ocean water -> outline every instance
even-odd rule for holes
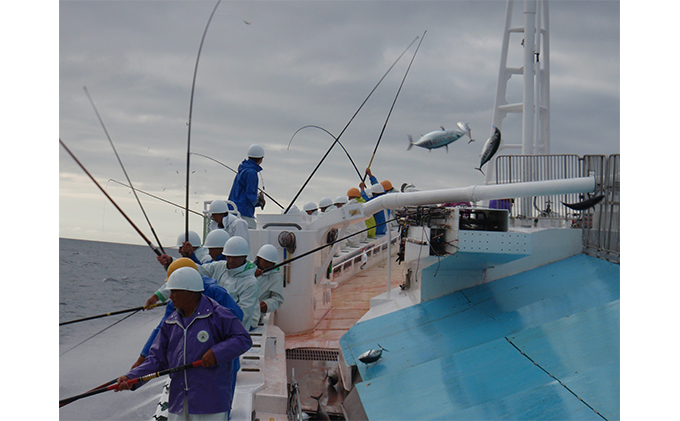
[[[147,246],[131,245],[60,238],[59,243],[59,323],[100,314],[142,306],[146,300],[165,281],[166,273],[162,266],[157,262],[155,253]],[[125,374],[136,360],[148,336],[158,323],[166,309],[162,307],[148,311],[116,315],[67,325],[59,327],[59,400],[80,394]],[[109,391],[77,400],[59,409],[59,420],[152,420],[165,377],[153,380],[138,390],[118,392]],[[179,253],[166,250],[172,257]]]

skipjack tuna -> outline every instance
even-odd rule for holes
[[[457,125],[459,129],[457,130],[445,130],[442,126],[440,130],[434,131],[422,136],[418,141],[414,142],[411,135],[408,135],[409,141],[409,146],[406,150],[410,150],[414,145],[431,150],[445,146],[448,154],[448,144],[449,144],[457,140],[464,135],[467,135],[470,139],[469,143],[475,140],[471,138],[471,131],[467,123],[458,122]]]
[[[378,361],[381,357],[383,351],[389,351],[378,344],[380,348],[379,350],[371,349],[365,352],[358,357],[359,361],[365,364],[369,364]]]
[[[485,174],[484,173],[481,168],[485,163],[489,161],[498,150],[500,145],[501,139],[501,133],[499,129],[494,125],[492,134],[486,142],[483,148],[479,167],[474,168]]]

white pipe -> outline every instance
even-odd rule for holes
[[[406,206],[424,205],[457,202],[474,202],[482,200],[568,194],[590,192],[594,191],[596,187],[595,177],[578,178],[492,185],[482,185],[436,190],[401,193],[392,193],[379,196],[364,204],[363,209],[364,215],[369,216],[383,209],[396,209]]]

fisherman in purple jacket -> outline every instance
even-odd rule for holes
[[[210,414],[210,419],[228,419],[232,398],[232,361],[248,350],[253,345],[250,336],[236,316],[230,311],[202,293],[204,289],[202,278],[196,270],[190,267],[183,267],[174,271],[167,281],[171,292],[170,297],[176,309],[165,321],[151,347],[148,355],[143,363],[118,379],[118,390],[130,389],[130,385],[126,383],[128,379],[184,365],[200,360],[201,366],[171,374],[168,411],[172,419],[190,419],[189,414]]]
[[[264,157],[264,150],[260,145],[254,144],[249,147],[247,154],[248,158],[239,165],[238,171],[234,179],[229,196],[229,200],[235,203],[242,217],[248,224],[251,229],[256,227],[256,223],[254,217],[255,207],[258,206],[264,209],[265,201],[263,195],[258,194],[258,174],[262,169],[261,164]]]

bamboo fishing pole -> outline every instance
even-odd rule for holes
[[[190,175],[191,133],[193,102],[196,78],[200,56],[204,41],[211,21],[221,1],[222,0],[218,0],[210,15],[204,30],[200,43],[194,70],[190,100],[188,127],[187,149],[186,166],[186,189],[185,212],[185,241],[189,242],[189,187]]]
[[[427,32],[428,31],[424,31],[412,58],[408,66],[392,104],[380,134],[372,155],[367,168],[370,169],[386,127],[397,100],[409,71],[418,51]],[[365,173],[362,178],[362,182],[366,180],[367,173]]]
[[[200,156],[213,161],[225,167],[235,173],[239,173],[237,171],[227,165],[223,163],[218,160],[206,155],[198,153],[192,152],[190,153],[194,155]],[[267,193],[262,188],[258,187],[259,192],[260,191],[266,196],[270,199],[282,209],[284,209],[284,206],[283,206],[277,201]]]
[[[161,251],[156,248],[151,242],[132,221],[95,179],[83,165],[75,156],[64,143],[60,138],[59,141],[61,145],[69,154],[76,162],[81,168],[90,178],[100,190],[109,200],[144,240],[147,244],[158,256],[162,255]]]
[[[126,383],[131,386],[140,382],[144,382],[164,375],[169,374],[199,366],[202,364],[202,360],[197,360],[195,362],[149,374],[132,379],[127,380]],[[68,398],[63,399],[59,401],[60,407],[79,399],[112,390],[118,389],[118,382],[96,389]]]
[[[166,302],[164,303],[157,303],[152,305],[148,307],[143,306],[134,308],[115,311],[98,315],[85,317],[86,318],[77,319],[65,322],[59,323],[59,326],[67,325],[69,324],[101,318],[110,316],[114,315],[123,314],[129,312],[134,312],[142,310],[146,310],[165,305],[168,303]]]
[[[132,183],[123,164],[108,132],[93,100],[92,99],[86,86],[82,86],[92,106],[97,117],[114,152],[126,178],[131,187]],[[137,201],[146,220],[153,235],[157,242],[162,253],[166,253],[150,221],[134,188],[132,188],[133,193]]]
[[[184,209],[184,207],[180,205],[162,198],[149,193],[137,188],[133,187],[132,187],[114,179],[109,179],[109,181],[112,181],[118,184],[123,186],[137,191],[141,193],[156,199],[172,205],[179,208]],[[189,211],[192,213],[197,215],[203,217],[203,214],[199,212],[190,209]]]
[[[381,78],[362,103],[337,137],[336,139],[322,158],[290,203],[284,212],[285,215],[302,192],[315,173],[329,154],[336,143],[338,143],[340,138],[344,133],[350,124],[380,84],[391,70],[419,37],[416,37],[406,49],[404,50]]]

